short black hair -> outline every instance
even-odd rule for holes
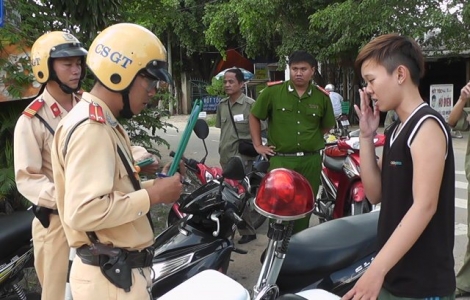
[[[425,62],[422,50],[416,41],[410,37],[402,36],[398,34],[385,34],[376,38],[371,41],[360,50],[355,62],[355,67],[358,73],[361,74],[361,68],[365,61],[372,60],[386,68],[388,74],[392,74],[397,67],[401,65],[405,66],[409,71],[412,82],[417,86],[419,86],[420,80],[424,76],[425,68]]]
[[[227,71],[223,74],[225,75],[225,73],[230,72],[235,74],[235,77],[239,83],[241,83],[245,81],[244,79],[244,75],[242,71],[238,68],[233,68],[226,70]]]
[[[311,67],[316,67],[317,63],[316,59],[309,53],[303,50],[300,50],[292,52],[288,59],[288,64],[290,65],[293,63],[307,62]]]

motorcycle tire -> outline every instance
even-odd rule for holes
[[[248,202],[245,208],[249,210],[248,213],[249,218],[254,229],[258,229],[259,228],[263,225],[267,218],[264,216],[260,214],[254,209],[253,198],[251,198],[247,200]]]
[[[251,210],[250,212],[250,216],[252,223],[253,227],[256,229],[260,228],[263,225],[267,218],[264,216],[260,214],[255,210]]]

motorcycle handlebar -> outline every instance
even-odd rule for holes
[[[197,166],[198,162],[193,159],[189,159],[183,156],[181,158],[183,161],[186,167],[189,168],[195,172],[199,171],[198,170]],[[176,152],[172,151],[169,153],[170,157],[174,157]]]
[[[230,209],[227,209],[225,213],[235,224],[239,229],[245,229],[246,227],[246,221],[243,220],[233,209],[229,208]]]

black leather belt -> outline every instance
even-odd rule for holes
[[[275,156],[288,157],[299,157],[315,155],[315,154],[319,154],[319,151],[316,151],[312,152],[304,152],[286,153],[282,153],[276,152]]]
[[[58,213],[59,215],[58,210],[54,209],[52,211],[51,209],[51,214],[58,215]]]
[[[129,251],[122,249],[120,249],[126,253],[126,262],[130,268],[138,268],[151,267],[154,254],[154,249],[148,248],[141,251]],[[77,249],[77,254],[81,259],[84,264],[95,266],[100,266],[100,255],[96,255],[91,252],[88,245],[84,245]]]

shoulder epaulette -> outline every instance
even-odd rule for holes
[[[44,106],[45,102],[42,98],[38,98],[32,102],[23,112],[23,114],[30,118],[31,118],[36,115],[37,112]]]
[[[329,96],[329,92],[320,86],[318,85],[316,85],[316,88],[322,92],[326,95]]]
[[[89,119],[100,123],[105,123],[105,119],[103,111],[101,105],[100,107],[98,103],[92,102],[89,105]]]
[[[268,82],[267,85],[268,87],[276,85],[283,83],[282,79],[281,81],[276,81]]]

